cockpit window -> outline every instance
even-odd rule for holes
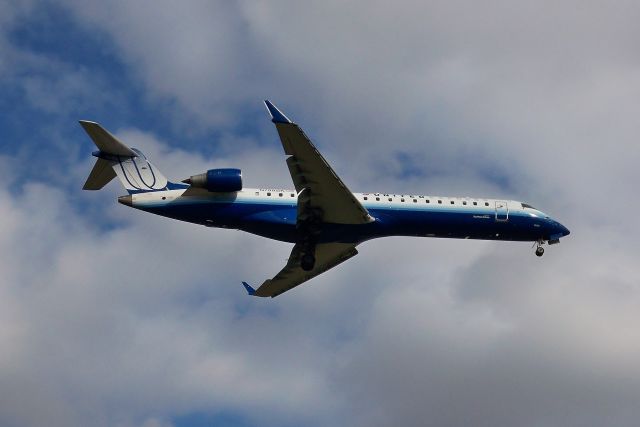
[[[525,203],[521,203],[522,207],[524,208],[528,208],[532,209],[537,210],[537,209],[530,205]]]

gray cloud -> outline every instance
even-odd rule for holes
[[[288,246],[235,232],[207,230],[130,211],[111,202],[119,190],[81,196],[90,206],[82,213],[57,186],[27,182],[18,193],[0,190],[0,264],[3,275],[0,293],[0,392],[0,420],[2,425],[161,425],[180,412],[235,410],[262,424],[439,425],[636,425],[640,390],[638,312],[637,228],[632,217],[637,169],[637,25],[638,7],[633,3],[455,2],[404,2],[393,7],[381,2],[303,4],[285,2],[154,4],[67,2],[79,24],[111,39],[130,71],[146,89],[147,102],[169,104],[178,128],[222,129],[221,156],[205,159],[142,129],[113,129],[126,141],[141,148],[170,177],[179,179],[213,166],[241,166],[250,184],[290,185],[275,132],[265,117],[257,129],[264,142],[235,133],[242,112],[260,111],[259,99],[270,96],[305,127],[352,189],[471,194],[526,199],[565,222],[573,234],[539,261],[525,244],[402,239],[368,242],[353,261],[271,302],[246,299],[237,281],[258,282],[273,273],[288,254]],[[403,153],[413,156],[422,172],[407,178]],[[90,160],[70,169],[70,178],[82,182]],[[61,79],[52,105],[65,99],[65,79]],[[98,230],[91,215],[118,225]],[[0,174],[7,175],[15,160],[6,156]]]

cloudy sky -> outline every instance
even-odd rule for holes
[[[0,11],[0,426],[389,426],[636,426],[640,417],[640,233],[632,212],[639,209],[640,114],[640,4],[635,1],[350,1],[57,1],[1,1]],[[529,244],[396,238],[367,242],[355,259],[274,300],[247,298],[240,280],[258,284],[278,271],[289,254],[289,245],[234,231],[206,229],[144,214],[115,203],[124,190],[115,181],[98,193],[80,191],[93,162],[93,147],[76,120],[97,120],[130,145],[142,149],[169,178],[176,180],[218,166],[242,167],[246,186],[292,187],[278,137],[260,101],[270,98],[305,129],[346,183],[355,191],[407,192],[516,199],[528,202],[563,222],[573,233],[538,260]]]

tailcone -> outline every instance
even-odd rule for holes
[[[132,207],[132,196],[130,195],[125,195],[127,196],[122,196],[118,197],[118,202],[122,204],[127,206]]]

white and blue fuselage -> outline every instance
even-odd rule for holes
[[[401,195],[382,193],[353,193],[375,220],[365,224],[322,224],[318,242],[360,243],[374,238],[392,236],[410,236],[515,241],[555,241],[569,234],[569,230],[551,217],[525,203],[511,200],[504,200],[416,195]],[[180,189],[137,193],[118,198],[121,203],[148,212],[175,219],[212,227],[237,229],[276,240],[294,243],[298,240],[296,225],[298,197],[294,190],[248,188],[232,193],[211,193],[204,190],[194,191],[186,187]]]

